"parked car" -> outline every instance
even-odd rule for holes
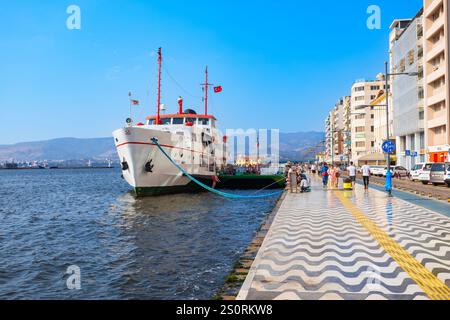
[[[408,175],[408,170],[405,168],[401,166],[393,166],[391,167],[391,171],[393,178],[394,176],[403,177],[407,177]],[[387,171],[387,167],[386,166],[383,170],[383,176],[386,176]]]
[[[446,167],[447,168],[448,167],[448,163],[435,163],[431,166],[430,173],[430,182],[434,185],[445,184]]]
[[[410,175],[410,179],[413,181],[417,181],[419,180],[419,176],[424,167],[425,167],[426,163],[417,163],[411,168]]]
[[[450,163],[447,163],[446,167],[446,171],[445,175],[444,180],[447,185],[447,187],[450,187]]]
[[[385,167],[384,166],[374,165],[375,166],[370,166],[370,171],[371,175],[382,177],[384,172]]]
[[[424,167],[422,169],[419,174],[419,176],[418,180],[422,182],[424,184],[428,184],[430,181],[430,175],[431,165],[432,167],[433,163],[426,163]]]

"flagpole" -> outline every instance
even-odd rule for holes
[[[131,100],[132,95],[131,90],[128,95],[129,97],[129,116],[131,120],[132,118],[132,98]]]

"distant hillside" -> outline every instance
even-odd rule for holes
[[[280,133],[280,160],[283,161],[291,160],[294,161],[298,161],[313,160],[316,153],[323,150],[323,141],[326,133],[320,132],[298,132],[296,133]]]
[[[16,161],[47,160],[73,160],[90,159],[95,160],[114,159],[117,155],[114,144],[113,137],[105,138],[80,139],[76,138],[62,138],[45,141],[19,143],[12,145],[0,145],[0,161],[9,161],[13,159]],[[321,151],[317,147],[323,139],[324,134],[320,132],[300,132],[298,133],[280,133],[280,157],[282,161],[291,160],[305,160],[312,159],[317,151]]]
[[[101,159],[112,158],[116,156],[114,141],[112,137],[108,138],[95,138],[89,139],[67,138],[62,138],[45,141],[19,143],[12,145],[0,145],[0,161],[10,160],[13,159],[17,161],[26,160],[68,160],[91,159]]]

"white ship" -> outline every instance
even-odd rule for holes
[[[183,111],[182,100],[178,101],[179,107],[178,114],[160,114],[161,107],[160,94],[161,68],[162,58],[160,48],[158,54],[158,63],[159,67],[158,78],[157,114],[153,116],[148,116],[145,123],[132,124],[130,118],[128,125],[113,132],[115,143],[122,167],[123,178],[134,188],[136,195],[152,195],[195,191],[200,187],[182,173],[158,148],[151,139],[156,138],[159,144],[170,157],[174,161],[189,174],[204,183],[211,186],[218,172],[226,162],[226,137],[222,136],[216,125],[216,118],[207,113],[208,101],[208,73],[206,69],[206,80],[203,85],[205,94],[204,100],[205,106],[204,114],[197,114],[194,110],[188,109]]]

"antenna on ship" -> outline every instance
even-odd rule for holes
[[[161,46],[158,50],[158,77],[157,96],[157,107],[156,124],[161,124],[160,115],[161,95],[161,73],[162,57]]]
[[[205,83],[201,85],[204,86],[204,89],[203,89],[205,93],[204,102],[205,115],[209,114],[208,113],[208,87],[212,85],[213,84],[208,83],[208,68],[206,65],[205,76]]]

